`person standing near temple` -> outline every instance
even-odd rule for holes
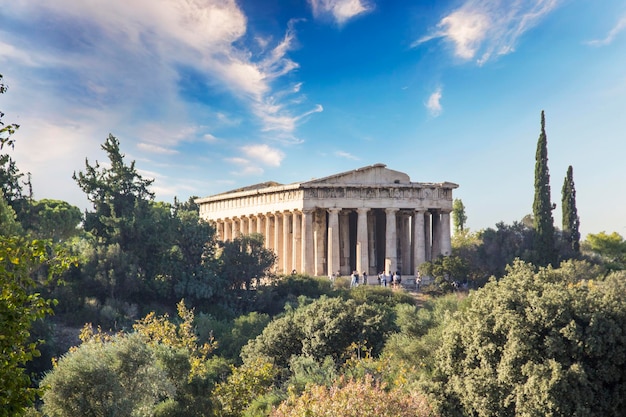
[[[364,271],[362,274],[362,283],[363,285],[367,285],[368,276],[366,272]]]
[[[359,286],[358,285],[358,273],[357,271],[353,271],[351,275],[351,285],[350,283],[351,288]]]

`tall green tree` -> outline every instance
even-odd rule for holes
[[[535,173],[535,189],[533,207],[534,228],[535,234],[534,246],[535,260],[538,265],[544,266],[556,263],[555,231],[552,210],[555,208],[551,202],[550,181],[548,165],[547,139],[545,129],[545,119],[544,110],[541,113],[541,132],[537,143]]]
[[[128,166],[124,160],[125,155],[120,151],[120,141],[110,134],[101,147],[107,154],[111,167],[101,167],[97,160],[93,166],[86,159],[85,166],[85,171],[74,173],[73,178],[85,193],[88,199],[93,205],[94,211],[86,213],[85,224],[85,230],[93,232],[96,236],[103,239],[108,243],[118,243],[126,250],[126,238],[132,235],[128,222],[133,218],[137,209],[144,209],[145,203],[153,200],[154,195],[149,189],[154,180],[144,178],[137,172],[134,160]]]
[[[576,193],[573,175],[573,169],[571,165],[568,168],[562,189],[562,229],[566,240],[570,249],[577,255],[580,251],[580,234],[579,230],[580,222],[577,211],[576,202]]]
[[[467,216],[465,212],[465,207],[461,199],[455,199],[453,203],[453,209],[452,213],[453,217],[454,230],[455,234],[462,233],[465,229],[465,224],[467,220]]]

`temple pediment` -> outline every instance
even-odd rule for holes
[[[350,185],[369,185],[410,184],[410,179],[408,175],[404,173],[386,168],[386,165],[380,163],[332,175],[327,177],[316,179],[306,182],[301,183],[302,187],[337,184]]]

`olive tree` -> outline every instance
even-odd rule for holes
[[[531,264],[516,261],[500,281],[493,281],[469,296],[469,306],[447,324],[443,334],[442,348],[438,352],[433,388],[439,399],[441,412],[445,416],[593,416],[623,416],[626,404],[626,302],[623,295],[626,290],[626,273],[616,273],[601,281],[592,273],[593,267],[572,261],[558,269],[542,268],[537,273]]]

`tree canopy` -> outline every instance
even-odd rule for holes
[[[583,280],[579,274],[592,269],[578,266],[573,260],[560,269],[545,268],[536,273],[532,265],[516,261],[505,276],[470,295],[469,306],[446,325],[434,380],[443,416],[469,415],[478,417],[531,415],[554,416],[622,416],[626,401],[626,304],[623,295],[626,290],[626,276],[614,274],[602,281],[589,274]]]

